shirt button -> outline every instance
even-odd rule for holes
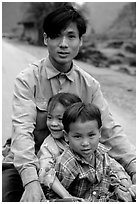
[[[96,195],[96,191],[93,191],[92,195],[93,193],[94,197]]]

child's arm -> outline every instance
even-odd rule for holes
[[[39,162],[40,166],[39,177],[40,183],[42,183],[47,186],[48,186],[56,193],[62,198],[75,198],[69,194],[69,193],[64,187],[56,176],[55,165],[55,163],[52,156],[46,146],[43,145],[40,150],[39,155]]]
[[[69,193],[64,187],[56,176],[55,175],[55,179],[51,187],[54,192],[58,194],[61,198],[71,198],[74,197],[69,194]]]
[[[55,177],[55,179],[53,183],[51,189],[52,187],[52,190],[56,193],[62,198],[64,199],[69,198],[75,199],[76,203],[78,200],[79,202],[83,202],[86,201],[82,198],[75,197],[70,194],[69,193],[64,187],[61,183],[57,177]]]

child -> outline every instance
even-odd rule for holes
[[[77,102],[81,102],[81,99],[77,96],[73,94],[67,93],[59,93],[50,98],[50,99],[48,103],[47,110],[47,125],[51,134],[45,139],[38,153],[38,155],[40,163],[40,167],[39,176],[40,183],[51,188],[62,198],[68,198],[72,197],[60,183],[55,175],[56,174],[55,169],[55,163],[57,158],[65,149],[68,146],[64,139],[63,131],[63,127],[62,120],[63,114],[66,108],[70,105]]]
[[[66,140],[69,144],[69,146],[59,158],[57,163],[55,167],[57,172],[57,176],[62,184],[68,191],[71,195],[82,198],[89,202],[94,201],[99,201],[103,202],[112,201],[132,201],[131,195],[129,189],[130,185],[126,186],[126,187],[122,185],[122,180],[119,179],[117,172],[123,170],[120,166],[116,165],[116,161],[112,159],[108,156],[107,151],[105,147],[98,142],[101,136],[101,126],[102,128],[101,114],[99,110],[95,105],[90,104],[86,104],[79,102],[81,103],[76,103],[67,108],[65,112],[62,120],[64,127]]]

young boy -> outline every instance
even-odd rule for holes
[[[76,103],[67,108],[63,116],[63,122],[66,138],[66,140],[69,144],[69,146],[59,159],[56,165],[57,175],[63,186],[68,190],[71,195],[85,199],[87,201],[99,201],[103,202],[112,201],[132,201],[131,194],[128,187],[132,190],[134,186],[133,185],[131,189],[131,182],[129,186],[123,186],[117,172],[123,170],[121,166],[116,165],[116,161],[110,158],[107,153],[108,150],[102,145],[98,142],[101,136],[101,126],[102,128],[101,114],[99,110],[95,105],[90,104],[86,104],[79,102],[81,103]]]

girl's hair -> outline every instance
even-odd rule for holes
[[[47,109],[49,113],[54,109],[57,103],[60,103],[61,104],[66,108],[74,103],[81,102],[81,100],[77,95],[70,93],[59,93],[55,95],[50,98],[48,102]]]
[[[59,34],[60,34],[62,30],[66,29],[66,28],[71,22],[76,23],[79,33],[79,37],[81,37],[86,31],[86,21],[82,15],[81,15],[79,11],[76,10],[76,9],[69,5],[65,5],[55,9],[54,11],[47,15],[45,19],[44,18],[43,29],[44,31],[47,35],[47,37],[54,38]]]
[[[99,108],[97,106],[90,103],[86,104],[82,102],[78,102],[78,103],[73,104],[66,109],[63,115],[63,119],[62,121],[64,128],[64,129],[67,133],[69,132],[69,128],[71,123],[75,123],[78,119],[79,120],[82,122],[90,121],[92,120],[96,120],[98,124],[98,128],[100,129],[102,125],[101,116],[101,114]]]

